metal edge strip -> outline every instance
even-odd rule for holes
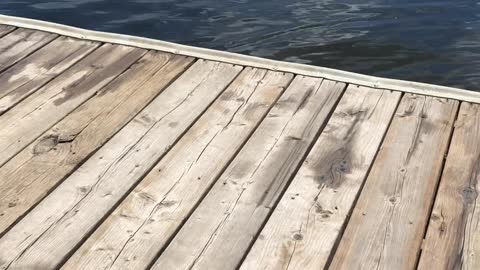
[[[322,67],[273,60],[252,56],[184,45],[158,40],[121,34],[112,33],[88,30],[70,26],[43,21],[25,18],[4,15],[0,15],[0,24],[15,26],[21,28],[25,28],[54,33],[75,38],[110,43],[155,50],[194,57],[203,59],[259,68],[291,73],[307,76],[317,77],[379,89],[405,92],[410,93],[458,100],[476,103],[480,103],[480,92],[477,92],[456,88],[423,83],[377,77]]]

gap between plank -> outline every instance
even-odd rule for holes
[[[437,197],[440,184],[443,178],[444,172],[445,167],[448,155],[450,151],[454,133],[456,129],[456,124],[458,120],[459,115],[461,106],[463,102],[459,102],[459,104],[456,109],[456,112],[452,127],[450,132],[446,150],[443,158],[441,167],[441,172],[434,191],[433,198],[430,203],[429,209],[427,217],[428,218],[423,230],[423,235],[422,242],[420,246],[419,252],[418,252],[415,264],[415,269],[418,269],[418,267],[423,250],[423,245],[427,234],[428,228],[430,224],[430,218],[432,214],[434,205]]]
[[[343,97],[349,85],[348,83],[345,83],[345,87],[344,87],[334,105],[326,117],[324,122],[315,135],[311,144],[307,148],[304,154],[301,158],[296,168],[294,169],[292,174],[286,182],[285,186],[280,192],[279,196],[273,204],[266,217],[259,228],[259,229],[255,234],[251,242],[243,255],[235,269],[238,270],[241,266],[250,252],[258,237],[261,233],[268,222],[271,216],[293,180],[304,163],[304,162],[320,137],[335,111]]]
[[[10,230],[19,222],[40,203],[52,192],[69,177],[80,167],[92,156],[103,147],[104,143],[105,144],[119,132],[139,114],[152,102],[166,89],[190,68],[196,61],[194,60],[186,66],[185,70],[180,72],[165,86],[163,90],[156,94],[150,101],[146,103],[144,107],[137,112],[132,118],[123,125],[115,132],[108,137],[103,144],[89,154],[80,162],[75,166],[73,168],[70,172],[60,179],[58,183],[53,186],[45,195],[44,197],[30,207],[25,213],[18,217],[16,221],[9,226],[4,232],[0,233],[0,238],[2,237]],[[50,131],[50,128],[39,136],[39,138],[45,134]],[[78,107],[64,117],[65,119],[69,114],[74,113]],[[140,57],[132,66],[142,59],[144,57]],[[64,118],[53,125],[52,127],[61,122]],[[115,81],[115,78],[113,81],[105,86],[106,87]],[[131,66],[124,71],[126,72]],[[35,140],[31,143],[33,143],[37,140]],[[169,63],[167,62],[164,66]],[[153,51],[152,49],[148,51]],[[91,53],[93,53],[94,49]],[[5,164],[9,162],[7,161]]]
[[[226,170],[235,159],[253,135],[264,120],[268,115],[271,110],[283,95],[285,91],[289,88],[291,84],[298,75],[293,74],[292,78],[277,97],[267,110],[266,110],[264,115],[258,122],[247,137],[243,143],[236,151],[233,155],[219,172],[217,177],[213,181],[199,199],[197,203],[191,208],[189,212],[179,225],[175,230],[173,234],[168,238],[165,244],[157,253],[152,261],[148,264],[146,269],[151,269],[161,255],[174,239],[178,233],[205,198],[209,193],[218,180],[224,173]],[[284,75],[291,74],[287,72],[277,72]],[[255,69],[261,69],[260,67]],[[267,73],[265,75],[269,72],[266,69]]]
[[[20,29],[14,26],[12,26],[12,29],[8,30],[4,33],[0,35],[0,38],[2,38],[7,35],[16,30],[18,29]]]
[[[4,111],[0,112],[0,116],[4,114],[9,111],[36,92],[40,90],[49,83],[55,79],[63,74],[95,51],[101,46],[105,43],[93,42],[92,43],[92,44],[97,46],[93,46],[93,50],[90,52],[86,53],[86,54],[75,61],[67,68],[53,77],[49,79],[43,83],[38,86],[38,89],[27,95],[19,100],[12,106],[8,108]],[[17,64],[22,61],[27,60],[34,52],[33,53],[9,67],[2,72],[0,72],[0,74],[7,71],[12,68]],[[64,60],[68,58],[83,48],[79,48],[79,49],[73,52],[64,58],[60,61],[57,63],[59,64]],[[57,39],[60,37],[56,37],[52,42]],[[4,164],[0,166],[0,168],[6,163],[6,161]],[[48,45],[47,43],[44,47]]]
[[[388,132],[402,100],[406,93],[402,92],[398,100],[395,108],[393,113],[390,118],[390,120],[380,142],[379,146],[376,150],[374,157],[365,175],[361,185],[357,193],[351,208],[350,209],[344,222],[341,227],[340,232],[335,242],[330,251],[330,254],[327,259],[325,264],[324,269],[325,270],[329,269],[343,236],[343,235],[352,215],[359,198],[363,191],[363,189],[370,174],[371,170],[376,162],[377,157],[379,152],[383,145],[385,139]]]
[[[83,161],[76,165],[72,171],[67,174],[55,185],[46,193],[44,197],[34,204],[24,213],[18,217],[15,221],[2,232],[0,232],[0,239],[7,233],[15,226],[29,213],[48,196],[62,183],[74,172],[86,161],[104,145],[102,145],[86,157]],[[20,150],[14,155],[7,160],[0,167],[0,168],[11,160],[17,155],[24,150],[33,143],[39,138],[45,134],[50,131],[51,128],[65,119],[65,118],[91,99],[96,97],[97,93],[101,92],[104,88],[108,86],[126,72],[141,59],[149,51],[145,50],[147,51],[117,76],[114,76],[111,82],[110,82],[100,89],[94,94],[81,103],[69,113],[64,116],[58,121],[51,126],[43,133],[42,133],[37,137],[30,143]],[[126,124],[106,140],[104,144],[108,141],[122,129]],[[96,49],[91,52],[96,51]],[[127,122],[128,124],[131,120]],[[142,109],[140,112],[144,110]]]
[[[130,69],[140,59],[148,52],[148,50],[144,50],[146,51],[137,59],[130,65],[127,66],[123,71],[118,74],[113,76],[111,79],[111,81],[99,89],[89,97],[88,97],[83,101],[80,103],[69,112],[63,116],[56,122],[52,123],[52,125],[47,127],[46,131],[38,136],[32,139],[32,142],[29,143],[23,147],[19,149],[18,149],[17,153],[13,155],[9,158],[4,161],[0,166],[0,168],[2,167],[22,151],[25,149],[39,138],[44,134],[58,123],[62,121],[69,115],[78,108],[88,101],[93,98],[100,92],[108,85],[112,82],[116,80],[122,75]],[[98,48],[94,50],[93,49],[92,53],[98,49]],[[0,239],[3,235],[4,234],[0,234]],[[68,69],[67,70],[74,67],[73,66]]]
[[[145,103],[147,104],[135,114],[130,121],[128,121],[109,137],[105,141],[103,144],[89,154],[79,163],[67,174],[59,180],[59,182],[50,189],[41,200],[34,204],[2,233],[0,233],[0,239],[5,234],[21,220],[25,216],[39,204],[45,198],[52,192],[80,167],[92,156],[99,150],[112,138],[119,132],[129,123],[140,113],[142,112],[144,108],[148,106],[154,100],[164,91],[162,90],[149,102]],[[197,61],[193,61],[188,65],[187,65],[186,69],[178,74],[170,83],[166,84],[165,89],[167,88],[174,82],[187,70]],[[140,57],[132,66],[142,59],[144,57]],[[43,135],[51,130],[49,129],[43,133],[39,137],[43,136]],[[56,123],[56,124],[60,123],[63,119],[61,120]],[[71,113],[74,113],[76,109],[74,109]],[[124,71],[126,72],[131,66]],[[105,86],[106,87],[110,85],[110,83]],[[65,119],[70,113],[64,117]],[[116,80],[114,79],[111,83],[112,83]]]
[[[100,220],[93,226],[91,230],[87,232],[83,238],[67,253],[57,266],[59,270],[70,258],[84,243],[101,225],[112,213],[128,196],[144,179],[147,176],[166,154],[168,154],[183,137],[191,128],[204,114],[211,106],[234,81],[235,81],[245,68],[246,67],[241,66],[243,68],[235,76],[230,83],[227,84],[219,93],[207,106],[192,122],[176,139],[171,145],[168,150],[157,158],[154,165],[149,169],[144,172],[135,183],[131,185],[131,186]],[[196,61],[192,61],[192,63],[189,67],[199,60],[197,59]],[[177,80],[178,76],[176,79],[172,81],[169,85]],[[240,65],[235,65],[231,64],[234,66],[238,66]],[[100,146],[97,150],[102,148]],[[209,62],[215,62],[214,60]],[[187,68],[184,72],[189,69]]]
[[[0,70],[0,74],[1,74],[15,65],[19,62],[25,59],[35,53],[39,50],[46,46],[55,40],[56,40],[60,38],[60,35],[53,33],[41,31],[38,32],[57,35],[55,37],[41,46],[33,50],[29,53],[18,59],[11,64],[1,69]],[[15,28],[15,29],[0,37],[1,38],[3,38],[12,33],[13,31],[18,30],[26,30],[23,28]],[[14,45],[15,45],[22,41],[24,39],[22,39],[13,44]]]

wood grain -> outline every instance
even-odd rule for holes
[[[17,29],[0,38],[0,72],[13,65],[41,47],[50,42],[58,36],[58,35],[39,31],[27,29]]]
[[[241,67],[228,64],[199,60],[162,93],[161,97],[157,98],[51,193],[28,214],[0,239],[0,268],[19,269],[35,266],[44,269],[56,269],[69,255],[96,227],[125,195],[144,176],[211,104],[211,103],[241,71]]]
[[[194,207],[230,161],[240,149],[292,78],[293,75],[246,68],[242,73],[178,143],[155,167],[141,183],[63,267],[65,269],[145,269],[152,263],[156,255],[165,245]]]
[[[6,162],[69,113],[91,97],[140,58],[147,51],[121,46],[105,44],[94,52],[43,87],[19,104],[4,114],[0,116],[0,167]]]
[[[298,76],[286,91],[285,95],[280,99],[232,163],[222,175],[157,261],[152,269],[235,269],[245,253],[258,230],[287,184],[297,169],[306,153],[333,109],[345,88],[345,84],[314,78]]]
[[[50,81],[71,66],[80,60],[96,48],[100,44],[87,41],[83,41],[64,37],[60,37],[45,46],[19,62],[15,65],[4,72],[0,74],[0,84],[2,87],[0,90],[0,115],[40,88],[46,83]]]
[[[4,231],[41,199],[55,186],[78,167],[88,157],[127,123],[193,62],[193,58],[154,52],[149,52],[127,71],[103,89],[93,98],[87,101],[0,168],[0,185],[0,234]]]
[[[480,218],[480,205],[477,201],[477,197],[480,190],[479,172],[480,158],[480,108],[479,104],[462,103],[459,114],[445,167],[428,227],[426,238],[424,242],[418,269],[480,269],[480,232],[479,228]]]
[[[242,265],[241,269],[323,269],[348,217],[391,120],[401,96],[400,92],[380,91],[369,88],[350,85],[346,91],[324,130],[299,171],[281,199]]]
[[[403,98],[376,159],[341,240],[332,262],[330,269],[411,269],[415,268],[434,195],[440,175],[458,105],[457,101],[407,94]]]

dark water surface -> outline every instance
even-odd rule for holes
[[[90,29],[148,37],[190,45],[259,56],[274,59],[328,67],[384,77],[418,81],[476,90],[480,90],[480,1],[448,0],[425,1],[419,0],[376,0],[372,1],[336,0],[173,0],[60,0],[56,1],[34,0],[0,0],[0,13],[44,20]]]

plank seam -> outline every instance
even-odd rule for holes
[[[112,77],[110,82],[106,84],[99,89],[89,97],[87,98],[75,107],[68,113],[66,114],[57,121],[53,123],[49,126],[47,127],[47,131],[49,130],[58,123],[63,120],[74,111],[88,101],[93,98],[100,92],[108,85],[122,75],[127,71],[140,59],[149,51],[145,50],[140,56],[140,57],[133,62],[133,64],[127,66],[123,71],[116,75]],[[32,144],[34,141],[41,137],[44,133],[41,133],[40,135],[32,139],[32,141],[21,148],[17,150],[17,152],[9,158],[4,161],[4,162],[0,164],[0,168],[2,167],[11,160],[22,151]],[[97,50],[98,48],[92,51],[92,52]],[[0,234],[0,238],[2,236],[1,232]],[[72,68],[71,66],[69,69]]]
[[[5,110],[0,112],[0,116],[12,109],[26,99],[41,89],[56,78],[62,75],[75,65],[88,56],[101,46],[103,44],[96,42],[98,43],[94,46],[92,51],[79,58],[79,59],[75,61],[67,68],[53,77],[52,77],[39,86],[36,90],[17,101],[14,105],[9,108]],[[82,49],[83,48],[79,48],[79,49],[73,52],[67,56],[65,57],[60,61],[57,63],[59,64],[64,60],[71,56]],[[15,64],[17,64],[22,61],[27,60],[30,55],[20,61]],[[4,70],[4,72],[14,67],[14,65],[11,66]],[[2,98],[9,94],[10,92],[0,97],[1,98]],[[58,37],[53,40],[60,38]],[[47,43],[44,47],[48,45]]]
[[[172,235],[166,242],[163,248],[159,250],[152,261],[148,265],[146,269],[151,269],[155,263],[174,239],[178,233],[189,219],[211,190],[231,164],[237,157],[240,152],[249,141],[256,131],[261,124],[268,115],[271,110],[289,87],[294,80],[296,76],[292,76],[290,80],[284,87],[282,91],[271,104],[264,114],[255,126],[242,144],[230,159],[225,165],[219,172],[217,177],[213,180],[211,184],[202,195],[196,204],[192,208],[184,219],[176,229]],[[284,76],[289,73],[283,73]]]
[[[25,216],[31,211],[45,198],[52,192],[63,182],[80,167],[89,159],[99,150],[112,138],[119,132],[149,105],[154,100],[166,89],[174,82],[187,70],[192,66],[195,61],[193,61],[187,65],[185,69],[177,74],[159,93],[153,97],[151,101],[147,102],[132,118],[123,125],[115,132],[105,140],[105,142],[96,149],[89,154],[67,174],[59,180],[59,182],[50,189],[41,200],[34,204],[22,215],[18,217],[16,221],[3,232],[0,232],[0,239],[5,234],[21,220]],[[49,132],[51,128],[50,128],[39,136],[37,139],[41,137],[45,134]],[[142,59],[144,57],[140,57],[132,66]],[[53,125],[52,127],[61,122],[64,118]],[[68,114],[74,113],[77,108]],[[105,86],[105,87],[109,86],[113,81]],[[95,49],[89,53],[93,53]],[[82,129],[79,134],[83,131]],[[127,68],[125,72],[129,69]],[[32,143],[36,141],[35,139]],[[9,162],[7,161],[5,164]],[[67,116],[63,117],[66,118]]]
[[[69,174],[62,178],[61,182],[63,182],[88,160],[94,155],[109,141],[116,135],[126,126],[131,122],[150,104],[166,89],[172,84],[192,66],[196,61],[194,60],[186,66],[184,70],[180,72],[168,83],[164,87],[161,91],[160,91],[148,102],[128,121],[109,137],[103,144],[93,151],[82,160]],[[59,267],[63,266],[68,260],[86,240],[90,237],[103,222],[106,218],[101,221],[99,225],[94,228],[90,234],[83,239],[81,241],[78,245],[73,248],[61,262],[59,265]],[[60,183],[50,190],[52,191],[57,188],[61,183]],[[135,64],[143,58],[142,56]],[[114,206],[114,210],[115,209],[118,205]],[[110,216],[111,212],[106,217]],[[169,63],[167,62],[164,66],[165,66]],[[141,177],[142,181],[144,176]],[[131,190],[127,193],[130,194]],[[120,199],[123,201],[124,198]]]
[[[363,191],[363,189],[366,183],[372,169],[376,161],[378,154],[384,143],[387,134],[390,128],[397,111],[403,98],[405,94],[403,92],[398,100],[394,110],[390,118],[390,120],[380,142],[379,146],[376,150],[374,157],[363,179],[362,183],[351,207],[344,222],[343,223],[339,231],[339,234],[335,242],[325,263],[324,270],[328,270],[334,258],[339,245],[343,237],[343,235],[348,225],[359,198]]]
[[[243,70],[243,66],[238,74],[233,78],[231,82],[226,85],[219,93],[207,106],[192,122],[176,139],[171,145],[170,148],[159,157],[157,158],[155,162],[150,169],[147,169],[139,178],[121,197],[110,209],[93,227],[65,256],[60,262],[57,268],[61,268],[70,258],[85,242],[104,222],[115,210],[130,194],[144,179],[155,167],[155,165],[159,163],[175,146],[193,126],[205,113],[211,106],[221,95],[235,80]],[[177,80],[172,80],[171,84],[172,83]],[[195,62],[194,60],[191,65]]]
[[[102,147],[99,147],[98,149],[92,152],[92,154],[88,155],[80,165],[76,166],[74,170],[73,170],[59,181],[60,182],[50,189],[43,198],[36,203],[31,206],[28,210],[17,218],[11,225],[7,227],[4,231],[0,232],[0,239],[7,233],[15,226],[28,214],[39,204],[47,197],[62,183],[74,172],[99,149]],[[50,131],[51,128],[65,119],[69,115],[88,101],[96,96],[96,94],[94,94],[88,98],[76,107],[69,113],[64,116],[59,120],[51,125],[44,133],[42,133],[31,142],[21,149],[14,155],[7,160],[2,165],[1,163],[0,168],[6,164],[21,152],[33,143],[39,138],[45,134]],[[99,92],[109,85],[119,77],[127,71],[135,64],[145,55],[147,51],[143,54],[123,71],[112,79],[113,80],[98,90],[97,92]],[[107,141],[111,139],[115,135],[112,135]],[[95,48],[92,52],[96,50]]]
[[[442,163],[441,168],[441,172],[435,188],[432,201],[430,203],[429,210],[427,215],[428,219],[424,227],[424,231],[421,245],[417,256],[415,265],[415,269],[419,269],[418,268],[423,250],[423,245],[427,235],[428,229],[430,222],[430,218],[433,212],[434,205],[437,197],[439,188],[445,171],[444,171],[446,164],[447,158],[450,151],[452,145],[453,135],[456,129],[456,124],[459,116],[460,110],[462,104],[460,102],[457,107],[455,116],[449,136],[448,142]]]
[[[0,34],[0,38],[2,38],[7,35],[16,30],[17,29],[18,29],[17,27],[13,26],[12,25],[12,29],[8,30],[2,34]]]
[[[17,59],[9,65],[1,69],[0,70],[0,74],[11,68],[21,61],[29,57],[36,52],[54,41],[60,37],[59,35],[54,33],[57,36],[53,38],[52,39],[41,46],[33,50],[27,54]],[[12,45],[15,45],[22,41],[23,40],[20,40],[16,42]],[[10,34],[14,31],[21,28],[16,28],[16,29],[8,33],[7,35]],[[1,21],[1,17],[0,19]],[[5,37],[6,35],[5,36],[2,37]]]
[[[329,112],[324,122],[319,129],[315,135],[311,143],[307,148],[304,154],[301,158],[299,163],[295,169],[294,169],[293,173],[287,181],[284,187],[280,192],[278,197],[273,204],[272,207],[256,233],[253,238],[251,242],[243,255],[236,268],[238,270],[244,262],[254,245],[259,236],[268,222],[273,213],[281,200],[284,196],[288,188],[309,155],[331,118],[343,97],[349,84],[345,84],[345,85],[331,110]]]
[[[50,193],[54,191],[57,187],[69,177],[99,150],[112,138],[119,132],[129,123],[140,113],[142,112],[144,108],[148,106],[158,95],[145,105],[138,113],[133,116],[131,120],[127,122],[122,126],[120,127],[118,131],[114,133],[108,138],[106,140],[103,144],[93,151],[88,155],[77,165],[67,174],[54,186],[49,190],[43,198],[33,205],[22,215],[10,226],[3,232],[0,232],[0,239],[5,234],[21,220],[25,216],[31,211],[45,198],[50,195]],[[168,88],[172,83],[192,65],[196,61],[192,61],[187,67],[184,71],[180,72],[178,76],[172,80],[169,84],[166,85],[164,89]],[[40,137],[49,132],[51,128],[50,128],[39,136]],[[132,64],[132,66],[138,62],[142,57]],[[54,124],[55,125],[61,122],[63,119]],[[71,112],[73,113],[78,107]],[[159,94],[164,91],[163,90],[159,92]],[[105,86],[106,88],[110,83]],[[125,71],[129,70],[127,68]],[[67,116],[63,117],[66,118]]]
[[[0,24],[32,29],[83,39],[93,40],[130,46],[163,51],[209,60],[272,70],[292,73],[305,76],[320,77],[332,80],[384,90],[392,90],[417,94],[467,101],[475,103],[480,103],[480,93],[457,88],[423,83],[377,77],[333,69],[302,64],[285,62],[234,53],[215,50],[195,47],[158,40],[127,35],[88,30],[37,20],[4,15],[0,15]]]

